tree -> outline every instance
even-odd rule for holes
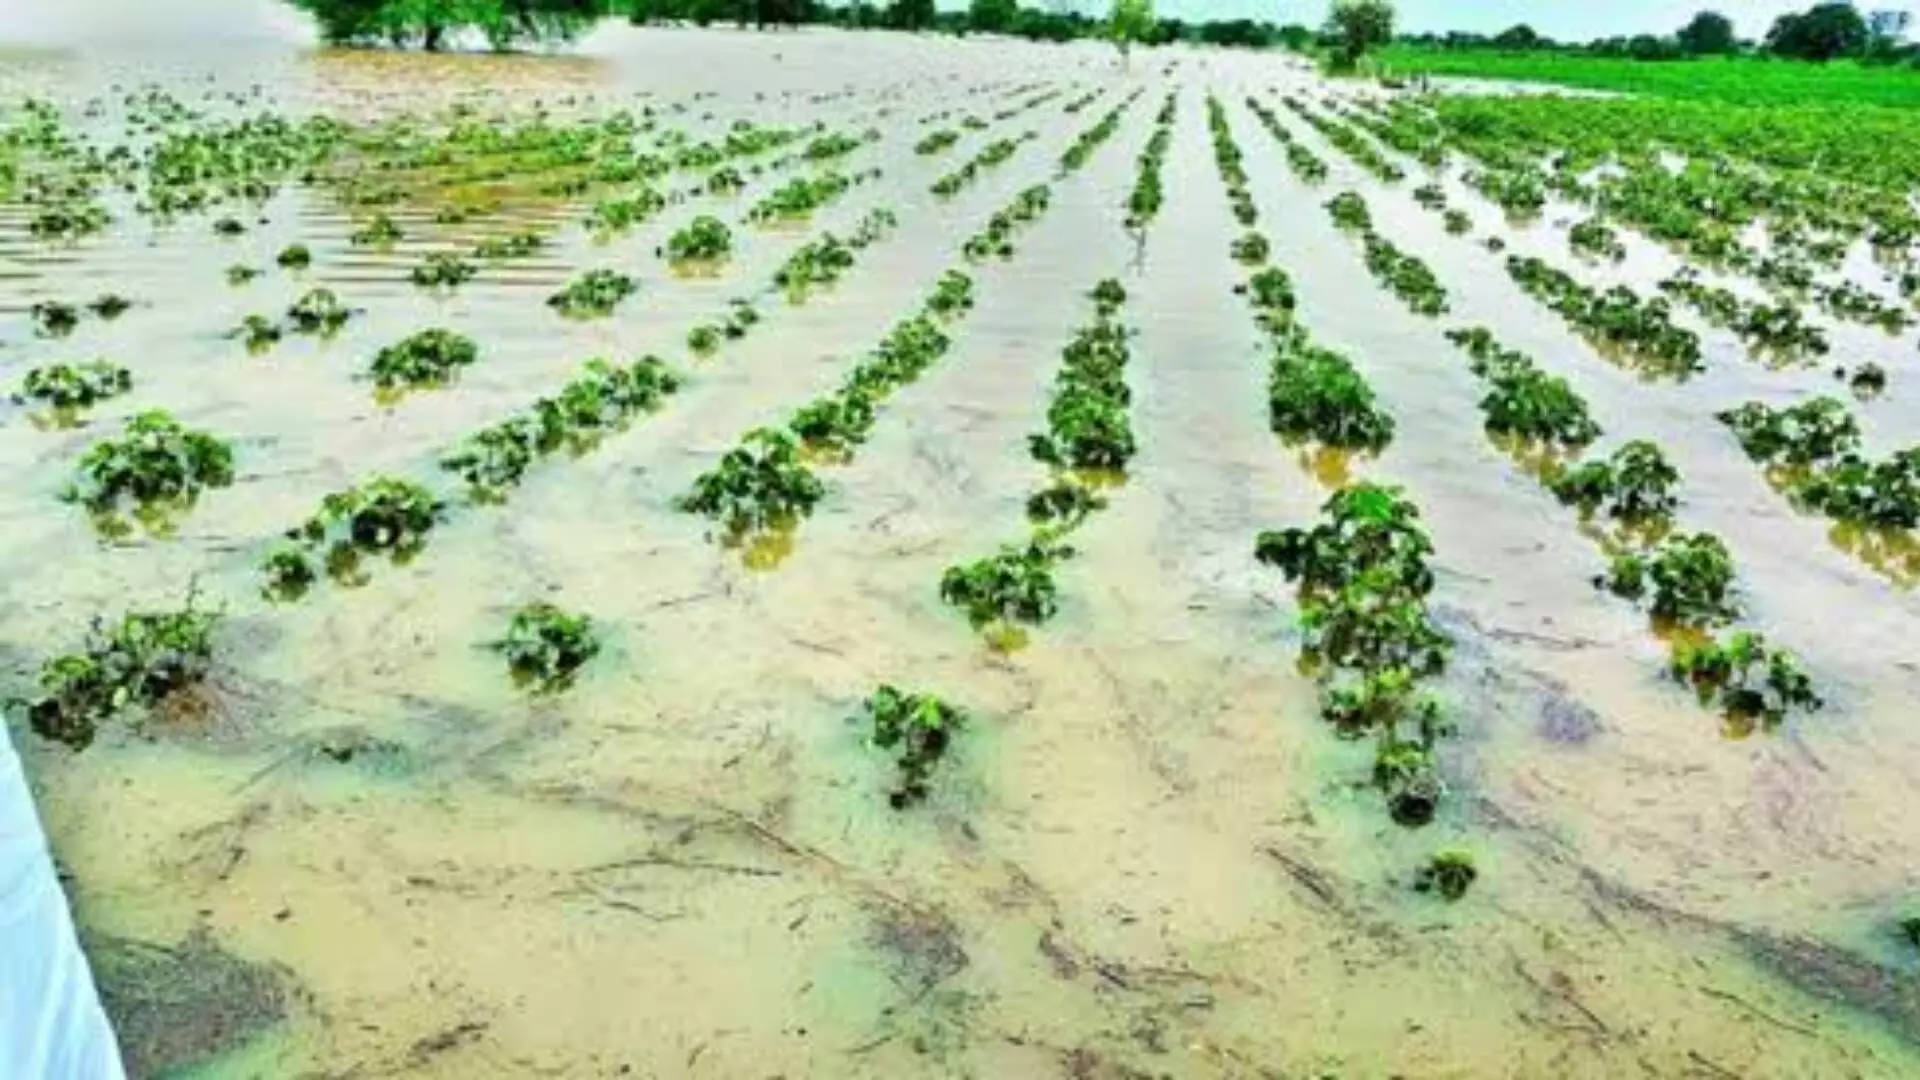
[[[1392,40],[1396,12],[1390,0],[1333,0],[1325,33],[1333,40],[1332,64],[1338,70],[1352,70],[1368,49]]]
[[[524,42],[546,44],[571,40],[603,14],[602,0],[293,0],[294,5],[308,12],[318,24],[322,38],[330,44],[360,46],[385,44],[401,48],[416,47],[435,52],[444,46],[449,33],[465,29],[479,30],[495,49],[506,50]]]
[[[1020,14],[1018,0],[970,0],[967,23],[972,32],[1004,34],[1013,30]]]
[[[1277,37],[1284,47],[1295,52],[1305,52],[1315,36],[1310,27],[1300,24],[1288,24],[1278,28]]]
[[[1768,50],[1780,56],[1824,63],[1838,56],[1855,55],[1864,51],[1868,38],[1868,28],[1865,20],[1850,2],[1821,3],[1803,13],[1782,15],[1774,24],[1766,40]]]
[[[1124,61],[1129,60],[1131,47],[1136,43],[1151,41],[1156,29],[1156,21],[1151,0],[1114,0],[1106,29],[1119,50]]]
[[[1687,54],[1697,56],[1730,54],[1736,50],[1735,27],[1729,18],[1715,11],[1700,11],[1675,35],[1680,49]]]
[[[886,10],[885,21],[889,27],[916,32],[925,30],[934,23],[936,13],[934,0],[892,0]]]
[[[1493,38],[1493,44],[1498,48],[1515,51],[1524,51],[1540,48],[1543,38],[1528,24],[1519,24],[1500,33]]]

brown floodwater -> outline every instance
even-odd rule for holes
[[[718,274],[676,277],[653,252],[696,212],[737,219],[791,167],[732,197],[697,196],[610,242],[582,230],[583,204],[533,200],[467,225],[433,225],[433,207],[396,206],[409,238],[384,255],[348,244],[355,221],[324,191],[289,188],[240,239],[214,237],[203,215],[161,226],[128,211],[108,233],[68,247],[27,238],[22,207],[0,212],[0,377],[52,360],[110,356],[134,369],[136,388],[63,432],[0,406],[2,672],[16,694],[97,615],[177,604],[190,586],[227,605],[211,707],[196,723],[112,731],[78,754],[14,729],[136,1073],[219,1077],[1144,1077],[1900,1077],[1920,1069],[1920,960],[1892,926],[1920,903],[1920,838],[1905,816],[1919,747],[1916,595],[1829,542],[1827,522],[1794,514],[1712,418],[1715,409],[1830,390],[1825,370],[1768,370],[1728,335],[1704,332],[1710,372],[1683,385],[1644,382],[1611,364],[1518,290],[1478,236],[1569,263],[1558,215],[1512,227],[1463,183],[1446,184],[1481,227],[1456,239],[1403,191],[1382,190],[1289,113],[1280,118],[1335,167],[1325,186],[1302,186],[1242,99],[1313,82],[1280,60],[1199,52],[1141,54],[878,35],[606,30],[569,59],[346,55],[259,44],[219,60],[171,53],[36,54],[0,60],[0,90],[78,105],[116,84],[247,96],[358,120],[457,103],[587,112],[653,102],[667,125],[710,134],[737,117],[885,132],[846,166],[883,170],[801,227],[746,229]],[[1572,382],[1615,442],[1655,438],[1684,475],[1683,523],[1728,539],[1753,625],[1798,653],[1830,699],[1825,711],[1737,739],[1663,674],[1665,649],[1642,615],[1591,587],[1604,556],[1580,523],[1480,431],[1477,385],[1443,331],[1480,322]],[[1335,738],[1298,670],[1291,590],[1251,558],[1258,531],[1307,522],[1340,475],[1404,483],[1431,525],[1440,580],[1432,602],[1459,647],[1441,693],[1461,732],[1441,750],[1452,797],[1438,822],[1415,832],[1391,824],[1367,780],[1372,748]],[[432,478],[437,452],[560,385],[591,355],[670,357],[688,382],[660,411],[582,455],[539,463],[503,507],[458,507],[414,561],[284,607],[260,600],[254,562],[328,492],[383,471]],[[1054,200],[1008,260],[974,268],[976,302],[940,363],[887,401],[865,446],[820,470],[830,494],[772,569],[750,565],[672,501],[744,433],[829,390],[928,290],[994,209],[1046,179]],[[1090,286],[1109,275],[1126,283],[1138,456],[1061,571],[1061,613],[1011,654],[990,649],[936,593],[942,569],[1023,537],[1025,496],[1046,479],[1025,449]],[[1261,218],[1315,336],[1352,356],[1400,424],[1378,459],[1320,460],[1279,444],[1266,426],[1266,360],[1227,247],[1238,232],[1213,161],[1203,111],[1210,88],[1226,102]],[[239,481],[205,495],[169,534],[105,542],[57,492],[90,442],[153,406],[235,440]],[[849,718],[878,682],[938,692],[974,718],[923,807],[890,811],[887,763]],[[565,695],[528,697],[486,648],[518,605],[541,598],[593,616],[608,644]],[[1421,320],[1380,288],[1320,205],[1346,186],[1366,190],[1383,233],[1430,262],[1453,295],[1451,316]],[[474,336],[482,357],[451,386],[380,405],[359,373],[374,350],[428,324]],[[761,286],[801,241],[883,207],[901,219],[839,283],[794,306]],[[544,222],[556,243],[439,297],[406,281],[421,253]],[[249,312],[275,312],[316,283],[365,311],[330,341],[291,338],[255,357],[224,336]],[[1181,88],[1161,214],[1140,238],[1120,224],[1154,110]],[[1893,389],[1861,412],[1878,449],[1916,431],[1913,335],[1846,344],[1885,357]],[[563,321],[542,301],[580,269],[633,271],[643,288],[608,320]],[[923,115],[1012,109],[1038,87],[1068,92],[930,158],[913,154]],[[114,289],[139,306],[57,342],[31,336],[27,306]],[[1414,868],[1448,845],[1472,849],[1482,876],[1455,905],[1412,892]],[[765,322],[709,359],[685,359],[686,330],[756,296]],[[1146,90],[1084,171],[1052,180],[1071,138],[1134,87]],[[1041,136],[946,201],[926,187],[997,137]],[[314,267],[228,287],[224,268],[308,243]],[[1673,257],[1631,236],[1632,259],[1582,274],[1650,287]],[[1091,88],[1105,97],[1074,117],[1062,105]]]

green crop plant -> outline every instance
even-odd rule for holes
[[[940,596],[944,602],[963,609],[975,630],[995,624],[1038,624],[1049,620],[1057,611],[1058,591],[1052,572],[1057,563],[1071,556],[1073,550],[1046,536],[1038,534],[1023,545],[1006,545],[995,555],[946,569],[940,582]]]
[[[729,451],[713,469],[697,478],[692,489],[675,502],[678,509],[720,521],[732,535],[786,527],[810,513],[825,494],[824,484],[799,460],[798,446],[792,434],[763,428],[747,432],[740,445]]]
[[[1032,522],[1062,530],[1070,529],[1078,525],[1090,514],[1106,507],[1107,501],[1091,488],[1070,478],[1057,481],[1029,497],[1026,506],[1027,515]]]
[[[388,247],[403,239],[405,234],[401,227],[389,216],[383,213],[378,214],[367,223],[350,234],[349,242],[355,246]]]
[[[926,156],[940,153],[955,144],[960,138],[958,133],[949,129],[942,129],[930,133],[919,140],[914,147],[914,151],[917,155]]]
[[[1116,314],[1127,300],[1127,291],[1117,279],[1108,278],[1098,282],[1089,295],[1095,304],[1097,316],[1107,318]]]
[[[88,450],[80,461],[77,480],[62,492],[63,499],[79,503],[98,515],[112,514],[123,499],[139,504],[191,503],[202,490],[229,486],[233,481],[233,454],[229,444],[206,432],[186,427],[163,410],[149,410],[132,416],[120,437],[103,439]]]
[[[1419,741],[1401,738],[1396,730],[1386,728],[1376,739],[1372,783],[1385,797],[1390,817],[1399,825],[1413,829],[1429,824],[1437,813],[1447,789],[1440,778],[1431,739],[1423,735]]]
[[[284,541],[269,552],[262,563],[268,595],[284,599],[296,598],[318,577],[313,558],[320,555],[330,576],[352,585],[366,580],[358,574],[358,557],[368,554],[386,554],[399,564],[407,561],[424,548],[427,536],[444,517],[444,503],[425,487],[413,481],[378,476],[358,486],[325,495],[313,517],[286,532]]]
[[[15,401],[37,401],[58,409],[82,409],[131,391],[133,380],[129,369],[104,360],[96,360],[78,364],[57,364],[28,370]]]
[[[868,728],[871,746],[894,754],[897,778],[887,800],[896,811],[918,803],[928,797],[933,770],[946,757],[955,736],[968,721],[964,712],[930,694],[904,692],[884,683],[864,702],[861,720]]]
[[[1326,207],[1332,220],[1342,229],[1367,234],[1372,233],[1372,221],[1369,209],[1365,201],[1359,194],[1350,191],[1341,193],[1327,203]]]
[[[331,335],[353,317],[355,311],[346,307],[335,293],[325,288],[314,288],[300,297],[289,308],[286,315],[296,332],[324,336]]]
[[[973,282],[969,276],[957,270],[949,270],[943,272],[926,304],[928,312],[934,315],[949,317],[971,310],[973,303]]]
[[[1653,442],[1637,440],[1621,446],[1608,459],[1585,462],[1554,476],[1549,488],[1564,503],[1578,506],[1585,515],[1603,511],[1609,516],[1631,522],[1667,520],[1678,505],[1679,474]]]
[[[47,659],[39,673],[40,696],[23,704],[32,729],[40,736],[82,751],[93,742],[100,726],[130,707],[154,707],[175,693],[187,690],[204,680],[211,668],[214,632],[222,616],[218,611],[197,609],[191,592],[183,609],[177,611],[128,613],[111,630],[99,619],[94,620],[83,651]]]
[[[401,341],[379,350],[367,373],[383,391],[399,387],[425,387],[442,385],[450,381],[460,368],[469,366],[477,360],[478,348],[470,338],[445,329],[431,328],[411,335]]]
[[[503,236],[489,237],[479,242],[474,249],[474,257],[491,260],[499,260],[523,257],[533,254],[545,246],[545,239],[535,232],[523,232]]]
[[[80,312],[76,305],[55,301],[39,301],[30,306],[30,315],[37,335],[49,338],[61,338],[70,335],[79,324]]]
[[[1920,445],[1894,453],[1884,460],[1874,461],[1850,452],[1791,484],[1791,494],[1797,502],[1832,519],[1875,528],[1908,529],[1920,527]]]
[[[1461,899],[1477,879],[1478,873],[1472,853],[1459,849],[1447,849],[1436,853],[1419,870],[1415,877],[1414,888],[1422,893],[1434,893],[1450,903]]]
[[[133,300],[115,293],[105,293],[86,303],[86,309],[98,318],[107,321],[114,320],[133,307]]]
[[[1590,218],[1574,224],[1569,234],[1569,246],[1576,252],[1596,258],[1617,262],[1624,260],[1627,251],[1614,230],[1599,218]]]
[[[1740,614],[1734,591],[1735,571],[1730,553],[1721,539],[1705,532],[1670,536],[1651,551],[1617,553],[1600,583],[1615,594],[1633,600],[1643,599],[1651,592],[1651,609],[1655,616],[1688,626],[1705,626],[1719,624]]]
[[[702,186],[707,193],[718,196],[736,194],[747,186],[747,180],[737,168],[730,166],[724,166],[713,171],[707,178]]]
[[[281,340],[284,332],[279,324],[259,314],[249,314],[238,328],[228,333],[227,337],[232,338],[237,337],[242,339],[250,353],[262,352]]]
[[[1466,211],[1456,208],[1450,208],[1443,213],[1443,226],[1448,234],[1456,236],[1464,235],[1472,230],[1473,226],[1472,218]]]
[[[1761,634],[1738,631],[1726,641],[1678,639],[1673,646],[1670,669],[1674,677],[1693,687],[1703,704],[1717,704],[1730,715],[1744,720],[1761,719],[1776,725],[1792,710],[1816,711],[1824,706],[1810,679],[1790,653],[1769,645]]]
[[[305,244],[293,244],[283,249],[276,258],[277,265],[285,269],[296,270],[307,269],[311,264],[313,258],[310,250]]]
[[[665,253],[666,258],[675,263],[700,262],[715,262],[726,258],[732,253],[733,241],[731,230],[719,218],[709,215],[701,215],[673,234],[668,243]]]
[[[435,252],[426,256],[422,262],[411,269],[410,278],[413,284],[425,288],[454,288],[472,279],[477,272],[473,264],[456,254],[444,252]]]
[[[1258,265],[1266,262],[1270,256],[1270,244],[1263,234],[1256,232],[1248,232],[1235,240],[1231,245],[1230,254],[1237,261],[1247,265]]]
[[[1716,418],[1731,429],[1746,455],[1757,463],[1804,466],[1820,464],[1856,451],[1860,444],[1860,428],[1841,401],[1822,396],[1780,409],[1756,401],[1716,414]]]
[[[632,277],[616,271],[602,268],[588,271],[571,281],[562,290],[547,298],[548,306],[569,317],[582,318],[608,316],[624,300],[638,291],[639,285]]]
[[[265,271],[259,268],[242,264],[235,264],[227,268],[225,272],[225,279],[229,285],[238,287],[249,284],[263,275]]]
[[[509,487],[517,485],[533,462],[564,448],[578,452],[592,445],[607,432],[617,430],[637,414],[652,409],[679,388],[680,379],[657,358],[646,356],[628,368],[598,358],[587,361],[581,374],[567,384],[557,396],[540,398],[525,411],[473,433],[440,460],[441,467],[462,477],[479,501],[499,501]]]
[[[1269,379],[1269,419],[1272,430],[1289,440],[1316,441],[1326,446],[1377,453],[1390,444],[1396,428],[1393,419],[1377,402],[1372,388],[1344,356],[1310,344],[1290,342],[1277,348]]]
[[[599,652],[601,647],[590,618],[584,615],[570,614],[550,603],[537,602],[524,606],[513,614],[504,637],[489,643],[489,647],[506,658],[511,674],[517,684],[530,687],[543,694],[557,693],[568,688],[581,668]]]
[[[1564,379],[1546,374],[1529,366],[1494,376],[1489,390],[1480,403],[1487,430],[1494,433],[1574,448],[1583,446],[1602,434],[1599,425],[1589,416],[1585,402]]]

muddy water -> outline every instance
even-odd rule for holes
[[[4,414],[4,660],[10,692],[97,614],[176,602],[190,580],[229,604],[215,712],[201,731],[109,736],[78,756],[18,733],[95,950],[208,941],[250,977],[212,980],[187,948],[170,986],[225,986],[228,1009],[186,1024],[108,976],[138,1066],[212,1076],[1578,1076],[1901,1076],[1920,1058],[1914,962],[1887,929],[1920,882],[1901,807],[1914,754],[1913,599],[1823,544],[1821,525],[1792,519],[1708,418],[1743,382],[1647,386],[1609,366],[1404,196],[1365,186],[1384,231],[1432,263],[1455,295],[1452,320],[1420,321],[1378,288],[1318,204],[1361,177],[1295,122],[1337,169],[1325,191],[1298,185],[1240,97],[1303,77],[1247,59],[1195,54],[1118,71],[1107,53],[864,35],[602,34],[580,60],[249,55],[213,72],[215,88],[264,83],[287,106],[374,116],[404,104],[596,97],[585,109],[719,92],[669,120],[698,132],[736,117],[881,126],[888,138],[849,161],[886,172],[797,230],[748,231],[719,279],[674,279],[652,250],[697,211],[736,216],[777,177],[736,198],[690,202],[602,247],[568,224],[558,245],[435,300],[404,282],[406,267],[481,227],[426,224],[385,257],[348,247],[349,221],[326,197],[290,191],[239,241],[217,241],[195,217],[158,231],[138,218],[70,251],[4,235],[5,378],[45,360],[107,354],[136,369],[137,390],[64,435]],[[1369,750],[1331,737],[1293,665],[1292,600],[1249,557],[1257,530],[1309,520],[1325,488],[1265,427],[1265,363],[1226,248],[1236,233],[1207,144],[1206,89],[1226,98],[1267,232],[1317,335],[1354,356],[1402,425],[1395,447],[1352,471],[1406,484],[1431,522],[1443,577],[1436,600],[1462,647],[1445,692],[1464,732],[1447,750],[1453,809],[1427,831],[1394,828],[1364,785]],[[1800,652],[1834,699],[1827,713],[1737,742],[1658,675],[1662,649],[1639,618],[1586,586],[1600,558],[1563,511],[1480,435],[1474,382],[1441,331],[1479,321],[1575,382],[1613,438],[1656,437],[1687,478],[1686,522],[1729,538],[1760,626]],[[1048,177],[1070,138],[1133,85],[1148,92],[1007,261],[976,269],[977,303],[942,362],[896,396],[777,570],[752,571],[670,502],[744,432],[831,388],[957,258],[960,242],[1019,189]],[[588,355],[676,357],[690,381],[667,407],[584,457],[538,465],[504,508],[460,511],[415,563],[283,609],[258,601],[251,561],[326,492],[384,469],[427,476],[439,448],[553,389]],[[935,596],[941,569],[1020,536],[1023,496],[1043,480],[1024,449],[1089,286],[1109,274],[1128,285],[1139,458],[1062,573],[1062,615],[1011,656],[989,652]],[[171,538],[105,545],[53,494],[89,441],[150,405],[236,438],[242,481],[205,498]],[[879,681],[941,692],[977,718],[929,806],[904,815],[885,809],[886,764],[846,718]],[[685,329],[758,286],[811,231],[846,228],[880,205],[902,220],[839,284],[799,306],[763,299],[764,327],[707,361],[682,361]],[[609,645],[566,696],[526,699],[482,646],[531,598],[590,612]],[[428,323],[474,335],[483,359],[454,387],[382,408],[354,376],[374,349]],[[252,359],[220,336],[249,311],[274,312],[315,282],[368,311],[328,344],[293,341]],[[1077,118],[1046,106],[921,160],[913,118],[950,106],[990,114],[1030,81],[1112,89]],[[1162,215],[1138,240],[1119,226],[1151,115],[1167,85],[1183,87]],[[205,80],[205,63],[145,56],[108,71],[53,59],[6,72],[7,85],[80,98],[117,79]],[[564,323],[540,302],[567,275],[597,265],[636,270],[644,290],[607,321]],[[27,334],[25,305],[114,287],[144,306],[54,344]],[[1408,890],[1418,861],[1456,842],[1476,851],[1484,876],[1466,901],[1447,907]],[[1035,127],[1043,136],[950,201],[925,187],[991,139]],[[221,271],[301,239],[316,266],[229,290]],[[533,206],[517,220],[578,220],[579,206]],[[1736,381],[1761,369],[1715,355]]]

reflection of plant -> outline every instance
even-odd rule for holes
[[[1670,665],[1674,676],[1694,687],[1704,704],[1715,700],[1731,715],[1744,719],[1760,718],[1776,724],[1793,708],[1815,711],[1824,705],[1791,653],[1769,646],[1761,635],[1739,631],[1723,643],[1710,638],[1699,641],[1682,639],[1675,642]]]
[[[888,803],[897,810],[926,799],[933,768],[944,758],[953,737],[966,721],[965,713],[932,695],[904,692],[883,683],[863,705],[863,718],[871,730],[870,741],[875,748],[897,752],[898,779]]]
[[[132,385],[132,377],[128,369],[102,359],[79,364],[59,364],[29,370],[16,397],[17,401],[36,400],[61,409],[85,408],[129,391]]]
[[[588,616],[568,614],[553,604],[541,602],[525,606],[514,614],[504,637],[490,644],[490,648],[503,654],[516,681],[546,694],[568,688],[579,669],[599,652],[600,646]]]
[[[411,386],[435,386],[449,381],[458,369],[475,363],[478,355],[476,343],[464,336],[441,328],[431,328],[416,333],[395,344],[380,349],[370,367],[369,373],[379,387],[385,389],[400,385]]]
[[[80,477],[63,495],[98,513],[111,512],[123,497],[138,503],[194,499],[204,488],[225,487],[233,482],[232,451],[228,444],[205,432],[186,428],[165,411],[153,410],[134,415],[120,438],[101,440],[84,455],[79,466]]]
[[[692,489],[677,500],[676,506],[683,511],[697,513],[722,522],[730,532],[740,533],[781,526],[808,515],[825,494],[825,487],[799,459],[795,438],[784,432],[763,428],[748,432],[739,446],[729,451],[715,468],[697,478]]]
[[[1436,853],[1417,873],[1414,886],[1417,891],[1436,893],[1449,902],[1458,900],[1464,896],[1479,875],[1470,852],[1458,849],[1448,849]]]
[[[96,618],[83,652],[56,657],[43,663],[38,681],[43,695],[26,704],[29,721],[37,734],[79,750],[90,745],[100,725],[130,705],[153,706],[170,695],[203,680],[211,666],[213,632],[222,615],[219,611],[196,610],[192,593],[181,611],[127,614],[111,632]]]
[[[1395,421],[1378,404],[1372,388],[1345,357],[1326,349],[1290,339],[1276,351],[1269,379],[1270,425],[1275,432],[1291,440],[1314,440],[1332,447],[1379,452],[1393,439]]]

